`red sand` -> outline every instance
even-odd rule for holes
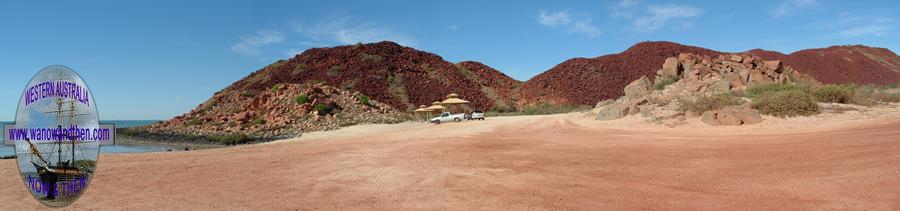
[[[93,182],[84,196],[70,207],[76,209],[126,209],[197,210],[223,209],[380,210],[434,209],[543,210],[582,209],[586,210],[651,209],[679,210],[718,209],[786,210],[813,209],[895,210],[900,208],[900,120],[871,121],[853,126],[827,128],[817,132],[788,130],[758,134],[740,134],[694,129],[682,131],[620,130],[584,125],[570,115],[492,118],[484,121],[435,125],[412,124],[360,126],[310,135],[301,140],[221,149],[179,152],[103,155]],[[44,208],[27,193],[15,169],[14,160],[1,160],[0,166],[5,166],[0,183],[0,211]]]

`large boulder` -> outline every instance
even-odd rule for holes
[[[635,99],[651,94],[653,90],[652,84],[649,79],[645,75],[639,79],[631,82],[624,88],[625,96],[631,99]]]
[[[754,124],[762,122],[762,117],[758,111],[746,106],[730,106],[718,110],[708,111],[704,112],[701,117],[701,121],[709,125],[718,126],[722,125],[735,126]]]
[[[681,73],[680,68],[680,64],[677,58],[673,57],[670,57],[665,60],[663,67],[661,71],[661,76],[670,77],[676,77]]]
[[[622,118],[636,111],[632,111],[633,107],[625,104],[613,104],[603,107],[598,113],[596,120],[613,120]]]
[[[781,68],[781,64],[780,60],[772,60],[768,61],[764,61],[764,68],[767,70],[774,71],[777,73],[782,73]]]

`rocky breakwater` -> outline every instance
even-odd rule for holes
[[[296,137],[305,132],[329,130],[351,125],[370,123],[394,123],[410,120],[411,116],[407,113],[398,111],[389,105],[373,100],[358,92],[353,92],[321,84],[301,84],[287,83],[276,85],[269,89],[257,91],[248,90],[240,91],[229,90],[221,92],[191,111],[170,120],[146,126],[134,128],[123,133],[145,139],[167,141],[184,141],[197,143],[218,144],[223,141],[232,143],[236,140],[220,140],[224,137],[242,136],[243,141],[261,141]]]
[[[681,53],[676,57],[668,57],[663,63],[662,68],[657,71],[655,79],[651,82],[646,76],[631,82],[624,89],[625,95],[615,100],[609,100],[598,103],[594,110],[598,120],[613,120],[640,113],[643,117],[652,118],[679,116],[683,118],[702,117],[703,122],[712,125],[733,125],[754,124],[762,121],[760,114],[749,106],[746,99],[698,114],[689,109],[684,109],[685,105],[678,105],[690,103],[699,98],[722,94],[740,93],[751,86],[769,83],[792,83],[808,77],[799,73],[792,68],[784,65],[778,60],[763,60],[756,56],[748,54],[723,54],[715,57],[685,53]]]

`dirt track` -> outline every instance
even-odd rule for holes
[[[173,209],[186,210],[209,209],[338,209],[342,210],[475,209],[510,210],[535,209],[768,209],[853,209],[900,210],[900,120],[878,121],[816,132],[789,130],[763,135],[706,132],[696,129],[677,131],[603,129],[586,123],[575,115],[562,115],[493,118],[485,121],[436,125],[412,124],[361,126],[307,136],[303,139],[241,147],[184,152],[102,155],[96,175],[86,194],[68,208],[87,209]],[[44,208],[28,194],[17,173],[13,160],[1,160],[0,211]]]

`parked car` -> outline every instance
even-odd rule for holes
[[[483,120],[485,119],[485,115],[483,111],[478,110],[474,110],[476,111],[473,111],[470,117],[471,120]]]
[[[430,119],[430,122],[437,124],[450,121],[459,122],[465,119],[465,114],[452,114],[449,112],[443,112],[438,116]]]

